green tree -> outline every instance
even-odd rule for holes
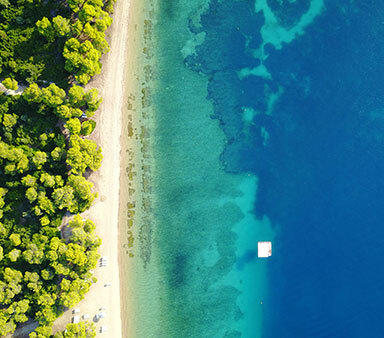
[[[32,158],[32,162],[33,162],[37,169],[41,169],[44,163],[46,163],[47,159],[47,154],[44,152],[40,151],[36,151],[36,152]]]
[[[59,15],[52,19],[52,25],[56,35],[57,36],[61,37],[67,35],[71,30],[70,23],[68,19],[63,17]]]
[[[57,298],[56,294],[52,294],[45,292],[39,295],[37,299],[37,304],[40,305],[47,307],[53,306],[54,305]]]
[[[16,173],[22,173],[28,169],[28,159],[26,155],[22,149],[18,147],[10,146],[0,140],[0,159],[4,159],[9,161],[4,168],[6,174],[14,175]]]
[[[54,108],[60,105],[64,102],[66,95],[65,91],[56,85],[52,83],[47,87],[42,89],[42,93],[41,98],[43,103],[44,103],[48,106]]]
[[[71,166],[71,171],[75,174],[83,174],[88,167],[92,170],[96,170],[100,167],[102,159],[101,149],[97,147],[97,145],[94,141],[81,139],[78,135],[71,135],[69,143],[70,147],[67,153],[67,164]]]
[[[52,150],[51,155],[52,159],[55,161],[60,161],[64,156],[66,152],[65,151],[65,150],[59,147],[56,147]]]
[[[116,0],[107,0],[105,4],[105,10],[109,13],[113,13],[114,11],[114,4]]]
[[[68,224],[69,226],[72,230],[78,228],[83,228],[84,224],[83,217],[82,219],[81,215],[78,214],[74,216],[72,220],[70,220]]]
[[[25,261],[29,263],[30,264],[40,264],[43,262],[44,258],[44,252],[45,251],[40,248],[34,243],[29,243],[31,244],[28,244],[25,251],[23,251],[22,255]]]
[[[35,330],[35,331],[30,334],[29,337],[30,338],[48,338],[52,336],[52,330],[51,326],[38,326]]]
[[[43,325],[51,325],[57,317],[58,316],[56,312],[55,313],[55,309],[49,306],[41,306],[39,311],[35,314],[37,320]],[[47,336],[50,337],[51,337],[51,335]]]
[[[47,197],[45,192],[40,192],[38,196],[38,204],[39,208],[49,215],[53,214],[55,210],[54,206],[51,200]]]
[[[75,213],[84,211],[91,206],[93,201],[96,196],[96,194],[91,191],[93,184],[87,180],[82,176],[71,175],[68,180],[69,186],[73,188],[75,198],[73,208],[71,212]]]
[[[57,175],[55,175],[55,183],[57,187],[62,187],[64,185],[64,181],[62,177],[63,176]]]
[[[42,19],[36,22],[36,26],[39,33],[45,37],[50,42],[52,42],[54,40],[55,36],[55,32],[53,27],[49,19],[45,17],[42,18]]]
[[[43,172],[40,177],[40,181],[44,186],[45,187],[50,188],[54,187],[56,183],[55,176],[49,174],[45,172]]]
[[[72,117],[72,110],[71,106],[67,105],[58,105],[55,111],[56,115],[64,119],[68,119]]]
[[[13,320],[9,320],[9,315],[8,315],[4,312],[0,312],[0,335],[1,337],[5,337],[8,333],[12,333],[16,329],[16,325]]]
[[[38,85],[36,83],[32,83],[31,85],[24,90],[22,95],[24,99],[28,102],[40,103],[42,99],[42,92]]]
[[[64,292],[61,294],[60,303],[61,305],[69,308],[74,306],[79,302],[80,302],[82,298],[81,297],[79,293],[75,292]]]
[[[78,38],[82,33],[83,29],[83,25],[81,21],[79,20],[77,20],[77,21],[73,23],[71,27],[72,29],[72,35]]]
[[[94,130],[96,126],[96,122],[92,120],[86,120],[88,121],[84,121],[81,125],[81,134],[85,136],[87,136],[91,134]]]
[[[59,300],[59,304],[68,307],[72,307],[80,301],[89,290],[92,283],[89,281],[84,280],[79,278],[71,280],[64,278],[61,283],[61,288],[62,292]]]
[[[75,78],[79,83],[83,84],[87,84],[91,77],[95,75],[100,73],[101,68],[101,64],[99,60],[101,56],[101,52],[94,47],[90,41],[79,42],[76,38],[72,38],[67,40],[64,46],[63,56],[66,58],[65,69],[69,72],[75,74]]]
[[[95,24],[99,32],[105,32],[110,25],[111,25],[112,21],[111,17],[106,13],[104,11],[104,15],[95,21]]]
[[[7,310],[11,317],[14,321],[20,323],[25,322],[29,319],[28,318],[25,314],[29,309],[29,300],[25,299],[12,303]]]
[[[4,114],[3,117],[3,124],[5,128],[12,128],[17,122],[18,116],[15,114]]]
[[[75,118],[68,120],[65,126],[73,136],[74,135],[80,134],[82,128],[80,120],[76,118]]]
[[[0,0],[0,6],[2,6],[6,8],[8,7],[10,3],[9,4],[9,0]]]
[[[84,96],[84,99],[86,103],[87,107],[87,116],[90,117],[94,114],[91,114],[96,111],[101,103],[102,101],[103,100],[99,97],[97,89],[93,88],[94,89],[90,89]]]
[[[74,85],[69,89],[68,94],[69,101],[71,105],[78,108],[82,107],[85,103],[84,98],[83,100],[85,93],[84,88],[80,86]]]
[[[48,281],[53,279],[54,278],[54,274],[52,270],[48,269],[45,269],[41,271],[41,276],[44,280]],[[39,298],[37,301],[38,305],[39,303]]]
[[[11,250],[8,254],[8,257],[11,262],[16,262],[18,259],[21,253],[21,251],[17,249],[15,249]]]
[[[88,36],[88,38],[92,40],[92,43],[95,48],[99,51],[103,53],[109,51],[109,46],[105,38],[105,35],[103,31],[99,31],[98,27],[102,28],[104,27],[100,24],[100,20],[102,23],[103,21],[99,19],[99,26],[97,26],[88,22],[84,25],[83,32],[84,34]]]
[[[90,4],[86,3],[79,12],[78,15],[80,21],[84,22],[88,22],[93,21],[93,20],[98,14],[99,10]]]
[[[84,266],[87,262],[87,257],[85,253],[85,249],[83,246],[76,244],[72,243],[68,243],[67,250],[65,254],[66,258],[67,261],[73,264],[80,266]]]
[[[5,206],[5,202],[4,197],[8,191],[7,189],[3,188],[0,187],[0,220],[3,216],[3,207]],[[1,229],[1,222],[0,224],[0,231]],[[1,235],[1,230],[0,232],[0,237]]]
[[[33,176],[29,174],[27,175],[22,178],[22,183],[24,186],[28,186],[31,187],[35,186],[36,182],[36,178]]]
[[[26,190],[26,195],[27,199],[31,202],[35,201],[37,198],[38,194],[35,188],[33,187],[31,187]]]
[[[52,197],[55,205],[59,210],[66,209],[70,212],[75,212],[76,209],[77,211],[77,207],[74,202],[74,191],[72,187],[68,186],[63,186],[65,187],[56,188],[52,194]]]
[[[20,235],[18,234],[14,233],[10,235],[9,239],[13,246],[19,246],[21,243]]]
[[[0,304],[5,304],[5,305],[13,303],[13,298],[21,292],[22,288],[21,282],[23,276],[21,272],[10,268],[6,266],[3,273],[3,278],[4,282],[0,281]]]
[[[97,252],[97,248],[101,245],[101,239],[97,236],[96,236],[94,232],[95,228],[95,224],[91,220],[87,220],[83,221],[82,217],[79,215],[75,215],[73,220],[69,222],[69,225],[72,230],[72,234],[69,240],[73,243],[76,243],[86,248],[87,248],[87,252],[88,262],[90,259],[92,260],[91,265],[96,264],[99,257]],[[91,250],[93,252],[90,256]]]
[[[27,288],[31,289],[37,295],[42,288],[43,284],[40,280],[40,276],[35,272],[32,272],[26,271],[24,277],[24,279],[27,284]]]
[[[73,11],[73,12],[77,13],[79,11],[86,0],[67,0],[67,2],[69,6]]]
[[[69,119],[73,117],[79,117],[81,116],[83,112],[79,108],[75,108],[70,105],[66,104],[65,104],[57,107],[55,111],[56,115],[64,119]]]
[[[15,79],[9,78],[5,78],[2,82],[2,83],[7,89],[16,90],[18,89],[18,83]]]
[[[96,335],[96,329],[95,324],[87,321],[82,321],[82,322],[75,324],[67,324],[65,332],[60,332],[55,335],[54,338],[94,338]]]

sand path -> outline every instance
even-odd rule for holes
[[[96,140],[103,150],[103,161],[100,169],[91,175],[90,179],[99,193],[99,197],[91,208],[82,215],[92,220],[96,223],[97,228],[96,232],[101,237],[103,242],[100,248],[100,254],[108,258],[107,267],[97,267],[94,272],[94,276],[98,279],[84,299],[77,306],[80,310],[79,316],[90,314],[91,321],[101,308],[105,308],[106,317],[95,322],[97,329],[97,336],[116,338],[122,337],[119,271],[118,260],[119,247],[118,236],[119,179],[120,175],[120,153],[121,147],[120,142],[123,105],[124,101],[126,52],[128,43],[128,20],[130,5],[130,0],[118,0],[115,6],[112,25],[107,32],[110,48],[110,52],[103,57],[102,75],[96,77],[87,87],[92,88],[97,88],[104,100],[95,116],[97,127],[91,138]],[[54,330],[63,329],[66,324],[70,322],[73,316],[71,309],[55,322]],[[107,333],[98,333],[102,325],[107,327]]]

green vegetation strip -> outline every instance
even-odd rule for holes
[[[90,207],[97,194],[92,191],[93,185],[83,175],[99,168],[102,158],[101,150],[95,142],[86,138],[95,129],[96,123],[91,118],[102,102],[96,89],[85,91],[82,86],[101,70],[100,56],[109,49],[104,33],[112,21],[110,15],[114,0],[66,0],[62,1],[44,0],[0,0],[0,74],[5,91],[0,93],[0,337],[14,332],[18,325],[32,319],[40,324],[29,337],[52,337],[52,324],[58,316],[81,300],[95,280],[90,271],[96,267],[99,258],[98,249],[102,240],[95,235],[95,226],[92,221],[83,219],[79,214]],[[55,337],[95,337],[95,327],[92,323],[82,322],[78,324],[69,324],[65,332],[56,333]],[[75,215],[68,225],[62,226],[64,214]]]

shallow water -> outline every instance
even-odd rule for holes
[[[383,5],[377,1],[355,1],[201,0],[158,1],[154,10],[154,82],[151,93],[155,128],[152,133],[153,179],[153,214],[154,222],[151,257],[138,279],[152,285],[140,307],[137,337],[287,337],[383,337],[382,314],[384,270],[381,266],[384,209],[382,205],[383,179],[384,91],[381,82],[382,74],[384,19]],[[264,260],[256,258],[258,240],[273,240],[273,257]]]

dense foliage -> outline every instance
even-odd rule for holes
[[[99,60],[102,54],[108,50],[108,44],[105,39],[105,31],[112,22],[108,12],[112,11],[114,1],[90,0],[45,1],[41,0],[0,0],[0,70],[3,76],[7,76],[30,83],[38,81],[53,81],[59,84],[65,84],[68,76],[72,74],[79,83],[86,84],[92,76],[100,72],[101,65]]]
[[[86,322],[81,322],[77,324],[68,324],[65,331],[64,332],[60,332],[54,335],[54,338],[92,338],[96,336],[96,329],[94,323]]]
[[[96,328],[94,324],[87,321],[85,321],[75,324],[69,323],[66,327],[66,331],[58,332],[52,337],[57,338],[94,338],[96,335]],[[41,326],[36,329],[36,331],[30,334],[30,338],[41,338],[48,337],[52,336],[52,328],[45,326]]]
[[[26,322],[30,317],[41,324],[29,337],[48,337],[52,335],[51,324],[65,309],[73,306],[82,299],[94,280],[90,270],[96,267],[99,256],[97,251],[102,241],[94,234],[95,226],[90,220],[83,220],[79,214],[89,208],[96,196],[92,184],[83,176],[87,171],[98,170],[102,159],[101,150],[95,142],[86,138],[95,129],[96,123],[90,119],[98,108],[101,101],[96,89],[85,91],[81,84],[86,84],[92,76],[100,72],[100,56],[109,49],[105,37],[105,31],[112,21],[108,13],[112,11],[114,1],[92,0],[0,0],[0,79],[7,92],[0,92],[0,337],[13,332],[18,324]],[[81,323],[67,327],[67,333],[58,333],[56,337],[94,337],[94,327],[89,324]],[[64,214],[75,214],[67,226],[62,226]]]

